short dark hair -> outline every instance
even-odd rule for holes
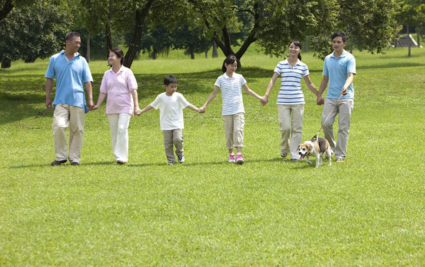
[[[178,83],[178,82],[176,77],[172,75],[169,75],[165,77],[164,81],[164,85],[168,85],[167,86],[171,83]]]
[[[336,37],[341,37],[344,43],[345,41],[346,43],[346,35],[344,33],[340,32],[336,32],[332,35],[331,40],[332,40]]]
[[[114,48],[109,51],[112,52],[115,54],[116,54],[117,58],[118,58],[122,59],[120,61],[121,65],[123,65],[124,59],[124,55],[123,51],[120,48],[116,47],[118,48]]]
[[[227,71],[227,67],[226,69],[225,64],[233,64],[233,63],[238,61],[237,57],[234,55],[230,55],[228,56],[227,56],[223,63],[222,68],[223,73],[224,73]]]
[[[69,40],[71,40],[75,37],[80,37],[80,34],[77,32],[70,32],[66,34],[65,38],[65,42]]]

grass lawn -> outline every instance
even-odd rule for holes
[[[357,73],[355,80],[355,100],[347,158],[343,164],[334,162],[317,169],[304,162],[294,162],[280,157],[276,101],[278,85],[272,90],[270,103],[263,107],[255,98],[245,95],[246,122],[244,155],[246,163],[240,166],[228,163],[221,113],[221,95],[210,104],[205,115],[185,109],[185,163],[167,167],[159,123],[159,111],[151,111],[130,121],[130,162],[123,166],[115,165],[110,146],[110,133],[104,105],[98,110],[87,114],[81,165],[76,168],[67,164],[56,167],[49,166],[55,157],[51,130],[52,111],[45,111],[44,75],[48,61],[38,61],[32,64],[13,63],[12,68],[0,71],[0,266],[118,266],[425,266],[425,193],[424,132],[425,50],[412,48],[412,57],[406,58],[407,49],[389,49],[385,55],[373,55],[356,51]],[[148,105],[163,90],[162,81],[166,74],[174,73],[179,80],[178,90],[195,106],[201,106],[207,99],[220,72],[222,60],[198,58],[194,60],[179,58],[135,61],[132,67],[139,84],[139,102],[141,107]],[[263,94],[279,59],[267,57],[251,49],[242,59],[243,69],[238,70],[255,92]],[[310,139],[320,127],[322,106],[315,105],[315,99],[303,82],[306,98],[303,139]],[[312,81],[319,87],[323,62],[306,52],[302,57],[310,69]],[[96,102],[103,73],[107,68],[106,61],[91,61]]]

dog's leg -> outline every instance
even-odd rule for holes
[[[316,162],[315,167],[318,168],[320,163],[320,154],[319,154],[317,155],[316,156]]]
[[[327,151],[328,159],[329,157],[329,162],[328,166],[331,166],[332,158],[332,152],[329,148]]]
[[[309,160],[309,156],[306,156],[306,161],[310,166],[312,162]]]

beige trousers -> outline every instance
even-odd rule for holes
[[[243,146],[244,134],[244,123],[245,125],[244,113],[236,113],[238,114],[230,115],[223,115],[224,128],[225,132],[226,140],[226,148],[228,149],[232,149],[235,147],[245,147]]]
[[[335,153],[335,158],[346,158],[348,140],[351,120],[351,115],[354,105],[354,99],[342,99],[338,101],[337,99],[331,99],[327,98],[325,101],[322,116],[322,124],[325,138],[328,140],[332,149]],[[338,113],[339,113],[338,123],[339,127],[338,132],[338,138],[336,142],[335,139],[333,130],[333,126],[335,118]],[[329,114],[329,118],[325,123],[325,121]],[[335,107],[331,114],[330,113],[333,107]]]
[[[110,126],[111,138],[112,148],[114,155],[116,161],[121,160],[119,161],[128,162],[128,154],[129,140],[128,129],[131,115],[127,113],[121,113],[117,114],[108,114],[108,118]]]
[[[281,139],[280,148],[282,152],[290,153],[291,159],[298,159],[299,157],[297,149],[298,145],[302,143],[302,134],[303,122],[304,108],[304,104],[290,105],[286,105],[278,104],[278,111],[279,129],[281,133]]]
[[[67,151],[66,130],[70,125],[69,136],[69,155],[68,157],[71,162],[80,162],[80,157],[82,146],[83,140],[83,136],[85,120],[85,112],[84,108],[77,107],[63,104],[55,105],[53,121],[52,128],[53,132],[55,149],[56,159],[59,161],[67,159]]]
[[[183,156],[184,151],[183,146],[183,134],[182,129],[176,129],[172,130],[163,130],[164,144],[166,156],[168,161],[176,162],[175,161],[175,156],[173,150],[173,144],[175,147],[175,153],[179,156]]]

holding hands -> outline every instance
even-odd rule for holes
[[[268,102],[268,95],[264,95],[260,100],[261,103],[264,107]]]

